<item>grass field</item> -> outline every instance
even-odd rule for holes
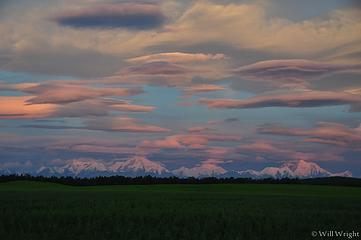
[[[361,231],[361,188],[275,184],[271,185],[252,184],[204,185],[134,185],[112,186],[76,187],[47,183],[18,181],[20,182],[0,183],[0,240],[13,239],[42,239],[46,240],[57,239],[152,239],[156,240],[167,239],[260,239],[264,240],[271,239],[326,239],[311,237],[311,231],[328,230]]]

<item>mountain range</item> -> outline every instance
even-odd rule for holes
[[[36,170],[28,173],[32,175],[43,176],[65,176],[86,177],[105,176],[120,175],[132,177],[150,175],[150,176],[167,177],[171,176],[184,177],[194,177],[198,178],[207,177],[233,177],[258,179],[267,178],[311,178],[336,176],[351,177],[352,173],[348,171],[338,173],[334,173],[322,168],[315,163],[302,160],[291,162],[287,162],[278,167],[267,167],[259,171],[255,170],[249,170],[229,171],[215,164],[209,163],[200,164],[191,168],[183,167],[173,170],[169,170],[162,164],[158,162],[150,160],[142,156],[135,156],[123,161],[116,161],[109,163],[99,160],[83,158],[68,161],[65,165],[53,167],[43,166]],[[9,169],[0,169],[0,175],[16,174],[23,173],[12,171]]]
[[[311,178],[326,177],[337,176],[348,177],[352,177],[352,173],[350,171],[346,171],[338,173],[332,173],[329,171],[322,168],[318,165],[316,163],[304,161],[305,160],[300,160],[295,162],[287,162],[283,164],[279,167],[267,167],[262,170],[258,171],[254,170],[249,170],[237,171],[237,176],[239,177],[260,179],[261,178],[278,178],[276,179],[285,178]]]
[[[49,176],[71,176],[84,177],[105,176],[120,175],[132,177],[139,176],[149,175],[154,176],[171,176],[171,172],[165,168],[162,164],[154,161],[148,160],[147,158],[140,156],[135,156],[125,161],[116,161],[111,163],[107,163],[103,161],[92,159],[88,159],[84,158],[71,160],[63,166],[59,167],[42,167],[36,171],[36,175]]]

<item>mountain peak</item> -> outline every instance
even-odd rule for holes
[[[203,163],[199,165],[192,168],[182,167],[172,171],[173,174],[180,176],[188,177],[192,177],[217,176],[227,173],[227,171],[223,168],[215,164],[209,163]]]
[[[102,172],[103,171],[107,171],[107,168],[103,162],[98,160],[85,158],[81,158],[79,159],[75,159],[71,160],[68,164],[64,166],[64,168],[76,174],[78,174],[83,171],[98,171]]]
[[[155,174],[161,174],[169,172],[162,164],[148,159],[143,156],[134,156],[125,161],[119,161],[112,164],[109,168],[111,170],[117,172],[124,172],[128,171],[137,172],[141,172]]]

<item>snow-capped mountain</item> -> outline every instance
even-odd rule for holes
[[[131,158],[123,162],[124,161],[115,162],[111,165],[108,168],[109,171],[121,175],[164,175],[169,173],[169,170],[168,170],[160,163],[152,161],[142,156],[135,156]]]
[[[352,173],[349,171],[338,173],[332,173],[322,168],[318,165],[316,163],[304,161],[305,160],[301,160],[296,162],[289,162],[285,163],[279,167],[267,167],[260,171],[253,170],[237,171],[239,177],[254,178],[308,178],[325,177],[336,176],[351,177]]]
[[[7,169],[0,169],[0,175],[9,175],[14,173],[10,170],[8,169]]]
[[[140,156],[135,156],[125,161],[117,161],[110,163],[106,163],[102,161],[93,159],[82,158],[69,161],[66,165],[58,167],[41,167],[36,173],[37,175],[52,176],[72,176],[85,177],[100,176],[121,175],[125,176],[160,175],[165,175],[170,172],[159,163],[149,160],[144,157]]]
[[[209,176],[216,177],[226,173],[228,171],[223,168],[214,164],[204,163],[203,164],[190,168],[182,167],[178,169],[172,171],[173,174],[177,176],[184,177],[211,177]]]
[[[83,158],[79,158],[81,159],[75,159],[71,160],[66,164],[64,166],[56,167],[42,167],[37,171],[37,175],[43,175],[47,176],[51,175],[78,176],[90,176],[101,175],[105,173],[107,173],[108,170],[105,163],[102,161],[97,160],[93,159]]]

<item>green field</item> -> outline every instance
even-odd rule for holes
[[[311,231],[320,230],[328,230],[361,231],[361,188],[299,185],[263,184],[177,185],[137,185],[76,187],[47,183],[18,181],[20,182],[0,183],[0,239],[42,239],[46,240],[57,239],[153,239],[157,240],[166,239],[260,239],[264,240],[271,239],[323,239],[311,237]]]

